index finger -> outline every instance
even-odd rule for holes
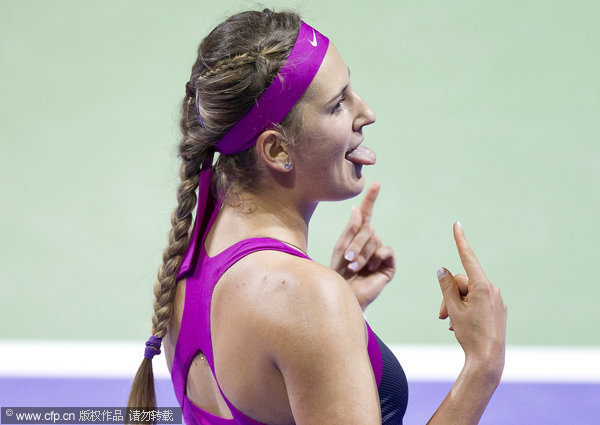
[[[375,182],[376,183],[371,184],[366,193],[361,203],[360,207],[360,211],[363,218],[363,223],[369,223],[372,215],[373,209],[374,204],[376,200],[381,187],[379,183]]]
[[[467,274],[471,278],[475,278],[475,282],[479,278],[486,278],[485,274],[475,254],[471,248],[465,236],[460,222],[456,222],[453,228],[455,241],[462,264]]]

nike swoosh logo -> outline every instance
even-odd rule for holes
[[[313,40],[311,41],[310,42],[313,47],[316,47],[317,45],[316,35],[314,29],[313,30]]]

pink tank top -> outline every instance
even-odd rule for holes
[[[204,240],[192,241],[190,249],[197,252],[192,253],[188,262],[182,264],[178,279],[186,278],[185,303],[181,325],[175,350],[171,375],[176,397],[181,406],[184,420],[187,425],[264,425],[247,416],[236,408],[227,398],[219,386],[222,395],[234,418],[226,419],[207,412],[196,405],[185,394],[187,375],[194,357],[201,351],[204,355],[216,381],[210,329],[210,311],[212,295],[216,284],[228,268],[247,255],[261,250],[274,250],[309,259],[305,254],[277,240],[268,238],[253,238],[240,241],[213,257],[209,257],[204,248]],[[367,324],[368,336],[368,352],[373,368],[378,387],[382,376],[382,357],[376,336]],[[219,209],[218,205],[208,224],[208,229],[212,225]]]

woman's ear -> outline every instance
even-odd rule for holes
[[[289,172],[292,168],[292,164],[289,151],[289,145],[281,133],[275,130],[266,130],[261,133],[258,138],[256,144],[256,151],[257,155],[269,169],[281,172]]]

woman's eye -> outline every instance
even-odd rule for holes
[[[337,112],[341,111],[345,100],[345,97],[342,97],[336,104],[333,109],[333,112]]]

